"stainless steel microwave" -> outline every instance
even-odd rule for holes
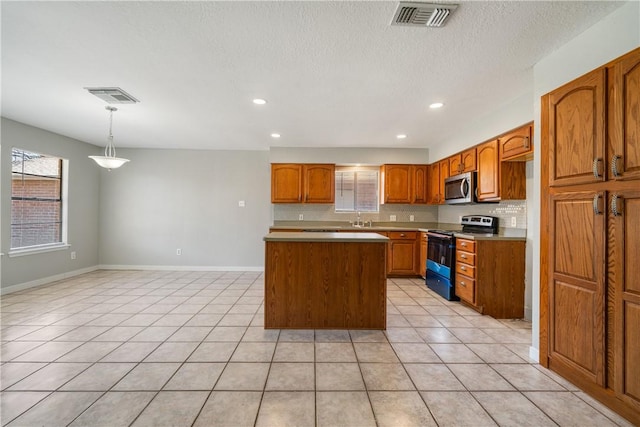
[[[476,202],[476,172],[469,172],[457,175],[445,179],[444,194],[446,204],[470,204]]]

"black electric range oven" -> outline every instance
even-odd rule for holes
[[[452,301],[456,301],[460,299],[455,295],[455,232],[450,230],[429,230],[427,233],[428,239],[427,246],[426,285],[438,294],[447,300]],[[494,217],[479,215],[468,215],[461,218],[462,233],[496,234],[498,231],[498,218]]]

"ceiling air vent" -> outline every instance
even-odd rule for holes
[[[138,100],[121,89],[116,87],[110,87],[88,88],[88,87],[84,88],[92,94],[110,104],[133,104],[139,102]]]
[[[422,27],[439,27],[443,26],[452,13],[457,7],[457,5],[447,4],[438,4],[407,2],[400,2],[392,20],[391,25],[413,26]]]

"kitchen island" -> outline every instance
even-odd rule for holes
[[[386,329],[386,259],[388,238],[376,233],[322,232],[273,232],[265,236],[265,328],[346,329]]]

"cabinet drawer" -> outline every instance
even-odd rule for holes
[[[456,274],[455,290],[455,294],[460,298],[470,303],[475,305],[475,280],[459,274]]]
[[[456,273],[462,274],[474,279],[475,279],[475,267],[473,266],[462,263],[457,263],[456,266]]]
[[[475,252],[475,242],[474,240],[462,239],[456,239],[456,249],[471,252]]]
[[[406,231],[408,232],[388,232],[388,237],[392,240],[415,240],[416,238],[416,232],[412,232]]]
[[[463,251],[461,250],[457,250],[456,253],[456,262],[458,263],[462,263],[467,264],[473,266],[475,266],[475,257],[476,257],[475,253]]]

